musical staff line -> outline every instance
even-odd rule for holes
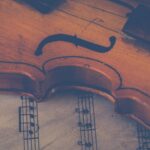
[[[145,128],[145,127],[137,123],[137,132],[139,147],[138,146],[137,150],[149,150],[150,148],[150,130]]]
[[[40,150],[39,136],[39,132],[38,117],[38,106],[36,100],[32,97],[31,97],[24,95],[25,96],[21,96],[21,105],[18,110],[19,110],[19,132],[21,132],[23,133],[24,149],[25,150]]]
[[[81,150],[97,150],[97,143],[96,126],[95,116],[94,103],[94,99],[92,94],[90,94],[86,95],[78,96],[77,107],[75,110],[78,115],[78,125],[80,132],[80,139],[77,144],[81,146]]]

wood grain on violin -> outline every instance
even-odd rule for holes
[[[54,91],[54,89],[69,88],[74,88],[87,90],[107,96],[115,105],[118,112],[128,115],[142,123],[148,127],[150,127],[150,57],[149,46],[141,42],[128,37],[121,31],[124,25],[127,20],[126,15],[130,10],[126,8],[109,1],[103,0],[88,0],[84,1],[80,0],[69,0],[62,4],[50,13],[44,14],[28,6],[13,0],[7,0],[3,1],[0,1],[0,91],[7,91],[32,94],[39,99],[44,99],[49,91]]]

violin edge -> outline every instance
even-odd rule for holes
[[[53,92],[58,91],[55,89],[78,89],[87,91],[95,93],[101,95],[101,93],[111,101],[115,104],[116,111],[124,115],[130,116],[142,124],[143,124],[150,129],[150,119],[149,115],[150,109],[150,96],[146,93],[142,91],[135,88],[127,87],[123,87],[121,82],[121,76],[112,68],[108,65],[103,62],[91,60],[86,58],[72,57],[66,58],[59,58],[51,60],[46,61],[43,65],[42,73],[39,68],[32,71],[28,67],[26,68],[24,64],[16,64],[19,66],[12,68],[12,66],[10,71],[6,66],[5,71],[0,73],[0,78],[1,84],[0,91],[13,92],[21,94],[27,94],[36,97],[37,101],[43,101],[48,95],[49,91],[52,95]],[[130,109],[122,113],[118,111],[119,109],[124,110],[127,108]],[[0,67],[5,66],[5,63],[3,62]],[[19,67],[23,70],[14,70]],[[122,105],[122,102],[126,102],[126,105]],[[132,102],[133,106],[130,106]]]

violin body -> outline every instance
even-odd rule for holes
[[[124,16],[129,10],[108,1],[88,0],[84,3],[79,0],[69,0],[53,11],[47,14],[43,14],[28,6],[17,2],[14,0],[10,1],[6,0],[4,1],[0,1],[0,90],[2,91],[20,93],[18,94],[25,93],[35,96],[38,100],[42,100],[47,96],[49,92],[53,92],[60,89],[78,89],[93,92],[108,97],[115,105],[116,111],[122,114],[128,115],[148,127],[150,127],[150,66],[149,45],[137,41],[124,35],[121,30],[128,19]],[[102,10],[102,6],[105,6],[108,10],[108,12]],[[100,9],[94,9],[95,4]]]

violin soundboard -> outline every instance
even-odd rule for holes
[[[115,105],[116,111],[137,121],[149,129],[150,127],[150,48],[149,44],[126,35],[122,30],[127,20],[127,14],[132,11],[127,8],[119,5],[108,0],[66,0],[58,6],[52,11],[43,13],[25,3],[20,2],[20,0],[0,0],[0,91],[4,92],[31,95],[38,101],[43,101],[43,103],[39,103],[40,142],[41,150],[60,150],[63,146],[67,150],[73,149],[77,150],[83,148],[84,146],[91,147],[91,142],[82,141],[81,135],[86,136],[82,131],[85,125],[80,119],[80,111],[76,94],[72,93],[67,94],[63,93],[53,96],[54,93],[62,89],[75,89],[89,91],[95,94],[101,95],[108,99]],[[91,135],[95,135],[94,150],[135,150],[138,146],[137,134],[135,122],[122,117],[114,112],[114,107],[106,100],[99,96],[95,95],[94,101],[95,105],[95,124]],[[0,150],[21,150],[23,145],[23,140],[22,133],[18,132],[18,108],[20,105],[20,97],[13,95],[10,96],[5,94],[0,96]],[[136,8],[139,2],[133,0],[127,0]],[[91,124],[87,123],[85,127],[90,128]],[[50,92],[53,97],[46,98]]]

